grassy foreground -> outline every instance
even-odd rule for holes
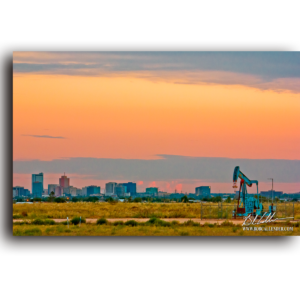
[[[99,218],[103,217],[108,218],[150,218],[154,217],[159,218],[200,218],[201,214],[203,219],[208,219],[219,218],[230,219],[232,216],[233,204],[226,204],[206,203],[202,205],[198,203],[111,203],[89,203],[79,202],[77,203],[45,203],[23,204],[13,204],[13,219],[33,219],[37,218],[42,219],[59,219],[72,218],[76,216],[81,216],[85,218]],[[292,212],[293,204],[288,204],[282,203],[277,205],[277,209],[279,217],[287,215],[292,217]],[[294,203],[295,213],[295,219],[300,219],[300,203]]]
[[[51,225],[37,225],[34,223],[25,222],[13,224],[13,235],[16,236],[283,236],[300,235],[300,223],[273,224],[272,227],[288,226],[289,228],[293,228],[293,231],[283,232],[285,231],[260,231],[247,231],[240,225],[234,225],[233,223],[226,221],[219,225],[207,223],[203,225],[201,225],[192,221],[188,221],[183,224],[179,224],[178,222],[167,222],[154,218],[145,223],[138,223],[134,221],[109,223],[104,219],[96,224],[87,224],[83,223],[79,225],[69,225],[54,223]],[[271,225],[261,225],[262,228],[267,228]]]

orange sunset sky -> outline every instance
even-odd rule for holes
[[[232,192],[232,175],[235,160],[224,178],[215,178],[212,174],[206,177],[180,178],[180,169],[167,172],[163,178],[145,177],[138,178],[123,171],[119,175],[117,164],[113,168],[114,172],[105,170],[111,166],[100,166],[97,171],[85,167],[83,161],[78,171],[72,167],[64,169],[51,167],[51,161],[89,158],[102,159],[112,163],[121,159],[139,162],[170,159],[159,155],[168,155],[176,157],[250,159],[256,162],[261,160],[292,161],[299,167],[300,153],[300,54],[284,52],[270,53],[224,53],[112,52],[15,52],[13,58],[14,65],[13,80],[13,139],[14,183],[30,189],[32,172],[45,172],[45,189],[49,183],[56,183],[64,170],[71,179],[71,184],[79,188],[91,184],[100,185],[103,190],[106,181],[134,181],[138,183],[138,191],[143,191],[148,186],[158,186],[161,190],[172,191],[176,189],[193,193],[195,186],[210,184],[213,192]],[[290,192],[300,192],[299,171],[293,171],[291,176],[281,180],[282,174],[276,171],[268,177],[275,177],[275,189]],[[261,190],[271,189],[267,178],[261,178]],[[218,165],[213,164],[213,169],[218,173]],[[252,173],[252,178],[260,175]],[[49,167],[42,169],[45,164]]]

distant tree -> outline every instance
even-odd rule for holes
[[[138,202],[142,202],[142,198],[138,197],[136,197],[133,201],[133,202],[138,203]]]
[[[221,202],[222,200],[221,196],[215,196],[217,197],[213,197],[208,201],[215,202]]]
[[[33,199],[32,202],[41,202],[42,200],[43,199],[37,197]],[[26,201],[26,200],[25,199],[25,201]]]
[[[231,203],[231,197],[229,195],[225,201],[227,203]]]
[[[47,198],[48,202],[53,202],[55,198],[55,193],[52,191],[49,195],[48,200]]]
[[[188,198],[185,194],[182,198],[181,196],[181,202],[186,203],[190,202],[188,200]]]
[[[56,197],[54,200],[55,203],[65,203],[66,201],[66,199],[60,197]]]

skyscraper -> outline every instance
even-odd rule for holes
[[[59,180],[59,185],[64,188],[66,188],[70,186],[70,179],[64,174]]]
[[[117,185],[117,183],[115,182],[109,182],[107,183],[106,184],[105,189],[105,193],[106,195],[110,195],[115,193],[115,188]]]
[[[40,188],[41,190],[41,195],[37,197],[41,197],[41,196],[43,192],[44,187],[43,186],[43,173],[38,173],[40,174],[32,174],[32,193],[33,195],[37,193],[37,192],[40,193]],[[33,184],[38,182],[42,183],[40,184],[42,185],[35,184]],[[34,187],[38,189],[36,190],[34,190]]]
[[[127,190],[127,193],[130,193],[131,197],[132,196],[136,194],[136,183],[130,182],[126,183],[121,184],[125,186],[126,186]]]
[[[122,197],[126,195],[124,194],[127,193],[127,187],[120,183],[121,184],[117,184],[115,188],[115,193],[118,197]]]
[[[33,190],[32,194],[33,198],[41,198],[43,193],[43,183],[38,181],[34,182],[33,183]]]

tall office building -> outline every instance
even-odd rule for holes
[[[55,196],[58,197],[59,197],[63,195],[63,187],[61,186],[56,186],[55,189]]]
[[[115,182],[109,182],[107,183],[106,184],[105,189],[105,193],[106,195],[110,195],[115,193],[115,188],[117,185],[117,183]]]
[[[43,173],[38,173],[40,174],[32,174],[32,194],[34,194],[33,185],[34,182],[41,182],[42,184],[42,192],[44,188],[43,185]]]
[[[128,193],[130,193],[130,196],[136,195],[136,183],[130,182],[126,183],[122,183],[122,185],[126,186],[127,192]]]
[[[38,181],[32,183],[33,187],[33,190],[32,194],[33,198],[41,198],[43,194],[43,183]]]
[[[64,175],[59,178],[59,186],[64,187],[62,188],[66,188],[70,186],[70,180],[66,175],[65,177],[65,172]]]
[[[211,187],[209,186],[199,186],[201,187],[196,187],[195,191],[196,195],[197,196],[201,196],[203,198],[209,198],[211,193]]]
[[[125,196],[126,192],[127,194],[127,187],[125,186],[121,183],[122,184],[117,184],[115,188],[115,193],[118,197],[122,197]]]
[[[55,188],[59,185],[57,184],[48,184],[48,195],[50,195],[52,191],[53,192],[54,192],[55,195]]]

